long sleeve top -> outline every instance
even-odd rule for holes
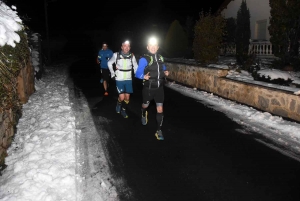
[[[109,49],[103,50],[102,48],[98,53],[98,59],[100,63],[100,67],[104,69],[108,69],[108,67],[107,63],[109,59],[113,56],[113,51]]]

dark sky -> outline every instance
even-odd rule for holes
[[[162,0],[140,1],[141,2],[128,0],[123,2],[113,1],[107,1],[103,2],[102,0],[82,1],[58,0],[47,0],[48,4],[47,8],[49,27],[52,31],[56,29],[61,30],[67,29],[71,30],[76,29],[102,29],[114,23],[117,23],[121,19],[123,20],[127,18],[128,23],[152,17],[152,15],[157,16],[154,11],[157,11],[163,15],[161,17],[155,20],[160,21],[167,20],[172,21],[175,19],[183,19],[187,16],[191,16],[196,20],[198,20],[199,13],[202,9],[206,11],[211,7],[214,12],[224,0],[197,1],[191,0],[182,0],[170,1]],[[15,5],[19,15],[28,26],[35,31],[41,31],[45,30],[45,15],[44,0],[30,0],[26,1],[22,0],[7,0],[6,5]]]

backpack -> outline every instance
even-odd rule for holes
[[[134,65],[133,67],[132,57],[135,55],[131,52],[130,54],[131,66],[132,67],[129,71],[133,72],[132,73],[132,77],[134,77],[134,70],[133,69]],[[117,59],[116,57],[115,65],[113,66],[114,68],[114,72],[116,70],[117,62],[117,61],[121,59],[120,56],[120,52],[117,52]]]
[[[117,52],[117,57],[115,63],[115,65],[117,65],[117,61],[120,60],[120,52]],[[130,58],[132,66],[133,67],[132,57],[135,55],[132,53],[130,53]]]

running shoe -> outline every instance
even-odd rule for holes
[[[126,110],[123,110],[122,108],[121,113],[121,114],[124,118],[128,118],[128,115],[126,114]]]
[[[159,140],[164,140],[164,138],[161,130],[157,131],[156,131],[155,135],[158,141]]]
[[[117,104],[116,108],[116,112],[119,113],[120,113],[121,109],[121,104]]]
[[[146,125],[148,121],[147,115],[148,117],[148,113],[147,110],[144,117],[142,114],[141,123],[142,121],[142,125]]]

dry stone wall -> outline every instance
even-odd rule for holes
[[[22,104],[26,103],[28,100],[30,95],[34,93],[34,69],[31,63],[31,60],[28,60],[26,67],[22,68],[17,79],[17,90],[19,98]]]
[[[8,148],[11,144],[15,133],[15,129],[14,125],[17,120],[18,119],[15,119],[16,116],[11,109],[8,109],[0,113],[0,171],[2,166],[3,169],[3,167],[5,158],[7,155],[7,150]],[[22,104],[24,104],[28,101],[29,97],[33,94],[35,90],[34,85],[34,70],[31,64],[30,59],[24,68],[21,69],[17,78],[17,90],[18,96]]]
[[[217,95],[255,108],[264,111],[271,113],[275,115],[285,117],[300,122],[300,97],[291,92],[278,89],[270,88],[260,85],[233,80],[226,77],[228,73],[228,69],[223,69],[207,67],[195,66],[187,64],[170,63],[166,62],[170,73],[168,78],[177,82],[209,92]]]
[[[13,138],[14,132],[13,123],[12,123],[14,119],[13,118],[14,114],[13,116],[12,110],[8,110],[0,114],[0,167],[4,162],[5,158],[7,155],[7,150],[11,143]]]

